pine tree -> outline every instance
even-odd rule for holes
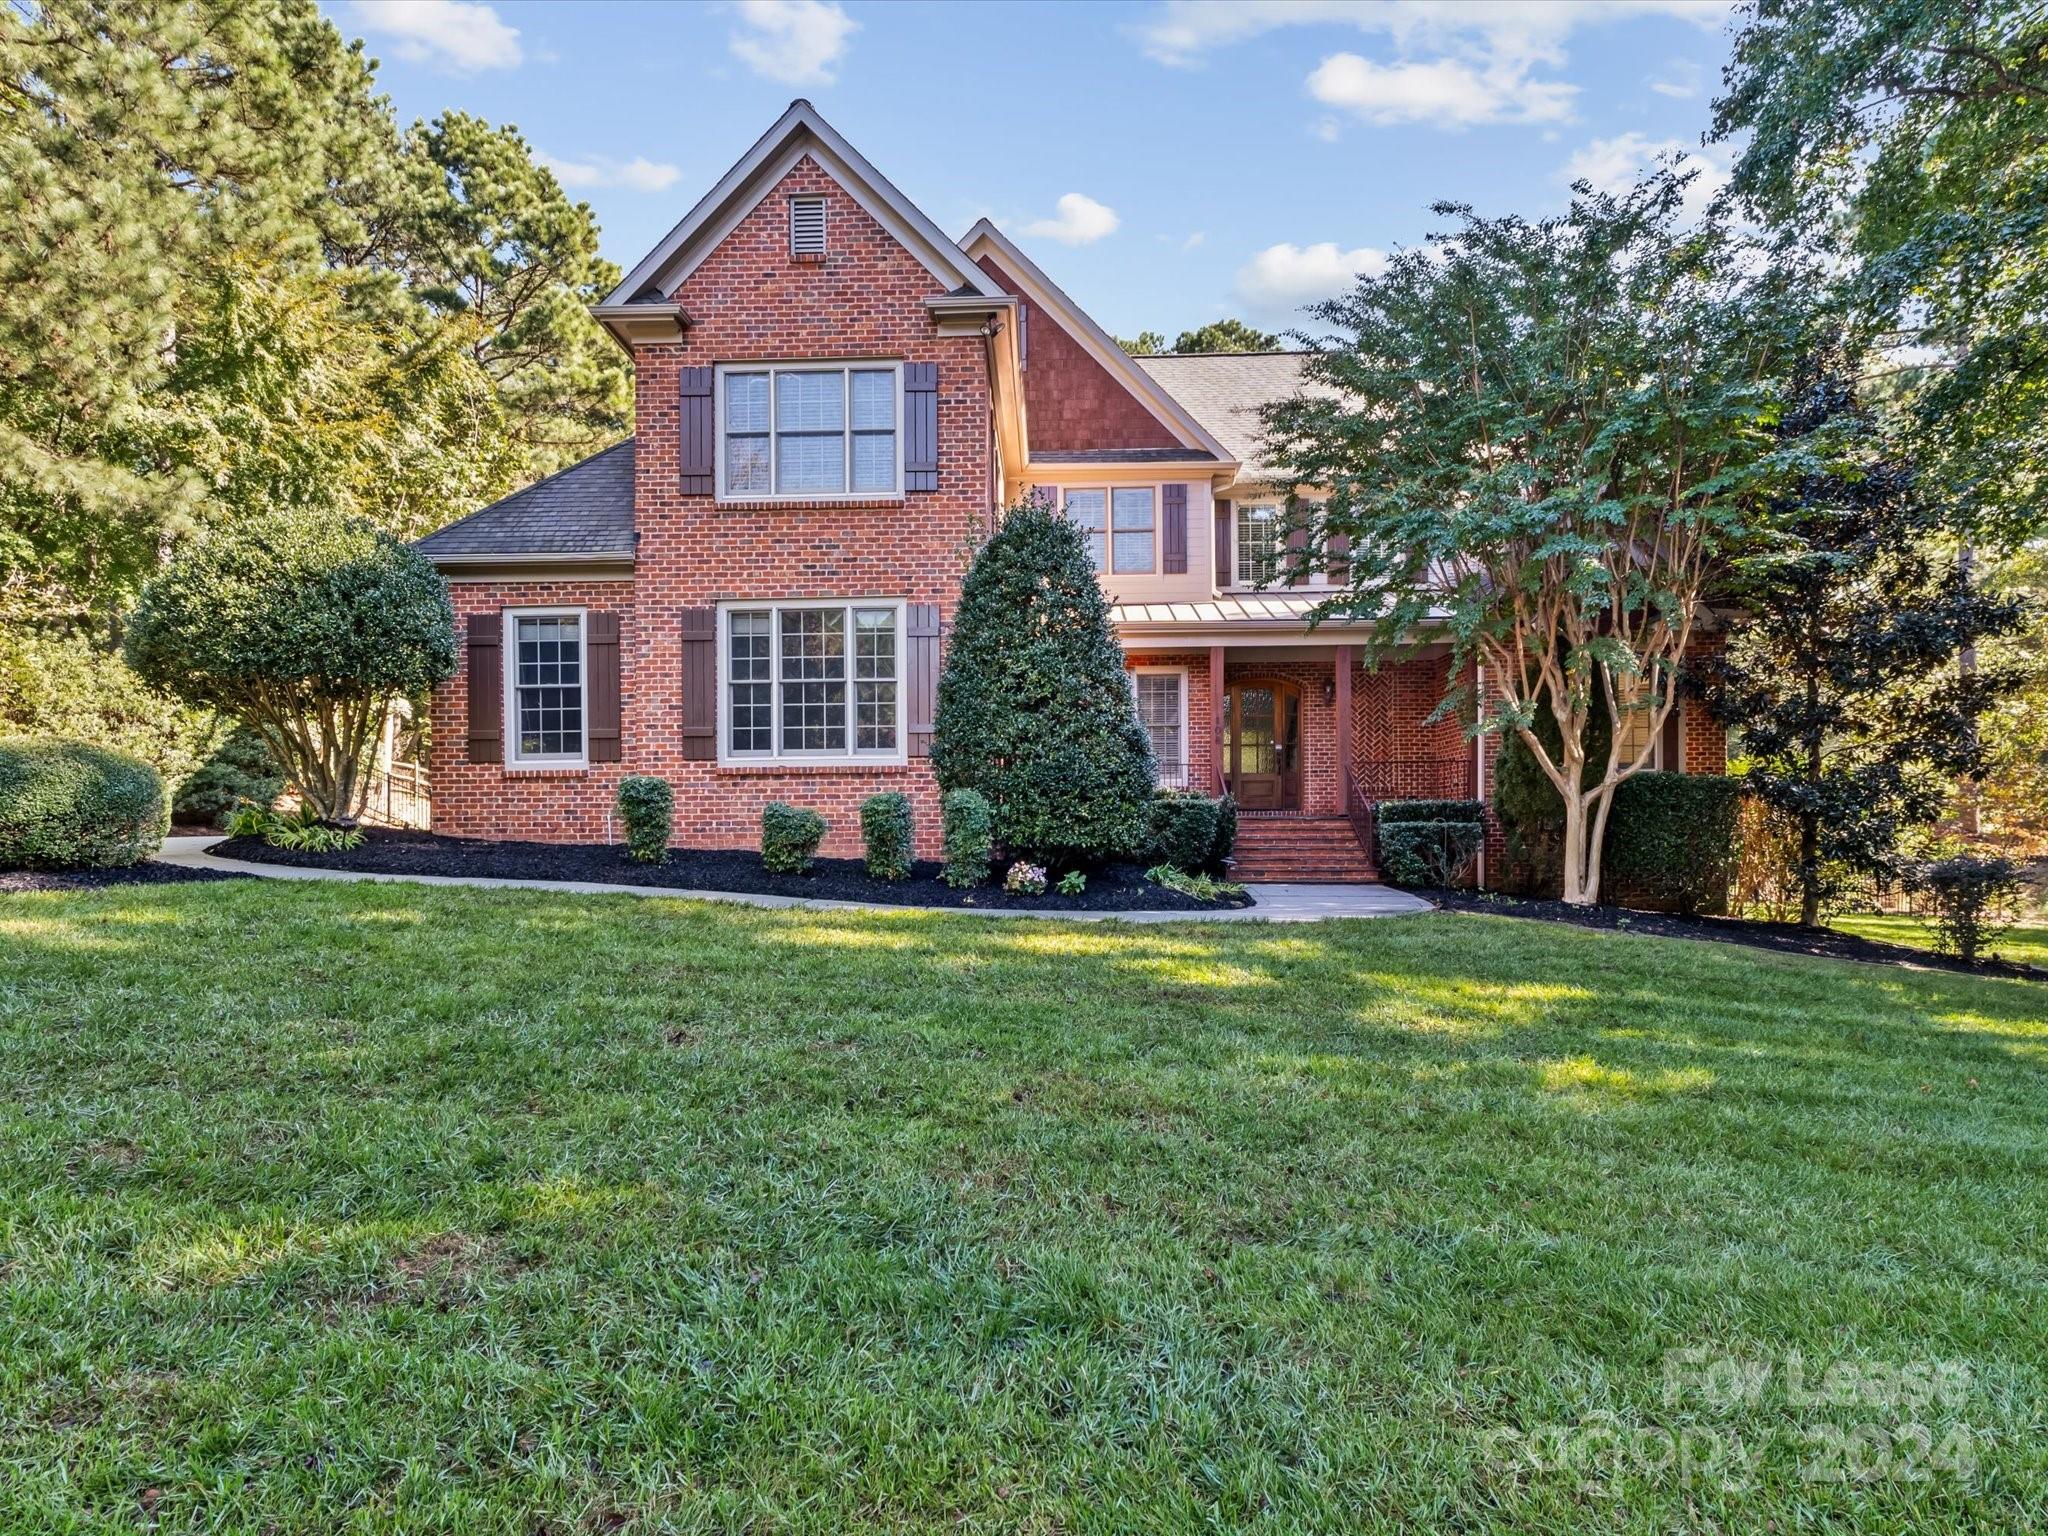
[[[1107,605],[1079,530],[1038,501],[1010,508],[999,531],[979,550],[963,584],[939,688],[932,759],[942,790],[978,790],[994,809],[997,836],[1011,854],[1067,866],[1135,855],[1143,848],[1154,781],[1149,742],[1136,714],[1120,648],[1111,629]]]
[[[2022,606],[1982,591],[1950,538],[1969,518],[1922,495],[1912,465],[1886,452],[1874,422],[1842,379],[1829,373],[1805,385],[1779,430],[1788,450],[1802,454],[1809,468],[1770,508],[1765,537],[1736,564],[1736,588],[1748,617],[1704,677],[1707,703],[1719,719],[1740,731],[1751,790],[1797,825],[1803,923],[1815,923],[1844,871],[1882,872],[1905,833],[1938,817],[1956,780],[1980,772],[1984,761],[1976,720],[2011,680],[2004,669],[1958,667],[1964,648],[2017,628]]]

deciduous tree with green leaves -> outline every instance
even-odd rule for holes
[[[1908,409],[1914,454],[1930,486],[1974,510],[1977,537],[2008,547],[2040,532],[2048,477],[2048,11],[2032,0],[1753,0],[1742,9],[1713,131],[1719,139],[1747,135],[1731,188],[1791,243],[1819,242],[1843,258],[1843,293]]]
[[[187,703],[231,715],[257,733],[309,807],[324,821],[351,822],[360,810],[368,763],[394,698],[421,696],[456,671],[453,610],[443,578],[423,555],[364,523],[301,511],[283,511],[261,522],[217,529],[148,582],[126,632],[126,659],[142,679]]]
[[[1703,597],[1727,551],[1744,537],[1772,468],[1778,379],[1798,319],[1783,277],[1753,275],[1742,243],[1718,220],[1686,233],[1675,226],[1687,179],[1666,169],[1618,198],[1579,185],[1567,214],[1543,221],[1481,217],[1460,204],[1436,208],[1455,225],[1313,312],[1333,332],[1314,343],[1304,369],[1311,389],[1266,411],[1269,461],[1314,495],[1294,506],[1314,553],[1347,538],[1350,584],[1320,609],[1373,621],[1368,646],[1381,655],[1427,638],[1449,641],[1452,679],[1483,666],[1488,702],[1474,729],[1513,731],[1564,801],[1562,898],[1583,905],[1600,897],[1601,850],[1614,788],[1644,766],[1677,694],[1681,661],[1700,623]],[[1589,718],[1599,707],[1614,724],[1605,763],[1586,773]],[[1534,730],[1537,709],[1549,710],[1557,730],[1555,751]]]

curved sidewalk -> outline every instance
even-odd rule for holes
[[[1308,922],[1328,919],[1386,917],[1429,911],[1432,904],[1389,886],[1362,885],[1260,884],[1249,886],[1257,904],[1250,908],[1201,912],[1067,912],[1000,908],[976,909],[922,907],[903,904],[837,901],[752,893],[731,893],[597,882],[374,873],[284,866],[208,856],[202,850],[221,839],[217,836],[166,838],[158,862],[279,879],[399,882],[490,888],[525,889],[568,894],[613,894],[721,902],[759,907],[882,912],[933,912],[970,916],[1052,918],[1071,921],[1112,920],[1145,923],[1184,921],[1243,921]]]

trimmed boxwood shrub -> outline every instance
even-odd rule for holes
[[[657,864],[665,861],[672,832],[673,794],[671,785],[663,778],[639,775],[622,778],[617,792],[616,809],[624,831],[629,855],[637,861]]]
[[[138,864],[160,847],[169,821],[163,778],[148,764],[128,754],[77,742],[48,742],[14,738],[0,741],[0,868],[42,868],[117,867]]]
[[[800,874],[808,872],[826,830],[826,820],[816,811],[798,808],[781,802],[770,802],[762,812],[762,856],[766,868],[774,873]]]
[[[867,872],[878,880],[895,881],[908,878],[912,871],[914,840],[914,817],[912,804],[908,796],[900,792],[884,792],[867,797],[861,805],[860,818]]]
[[[1210,854],[1210,867],[1219,873],[1225,869],[1233,855],[1238,832],[1238,808],[1234,797],[1226,792],[1217,801],[1218,810],[1215,837]]]
[[[236,724],[205,761],[179,784],[172,803],[171,821],[182,824],[224,826],[228,815],[240,806],[251,805],[267,810],[273,807],[285,786],[284,775],[261,737],[245,725]]]
[[[1220,811],[1219,802],[1198,794],[1162,790],[1155,799],[1150,810],[1152,855],[1148,862],[1165,864],[1191,874],[1202,871],[1213,857]]]
[[[987,801],[979,792],[969,789],[957,789],[945,793],[942,802],[942,828],[945,860],[944,877],[947,884],[956,888],[969,888],[986,882],[990,875],[993,859],[993,816]]]
[[[1725,912],[1738,857],[1738,823],[1742,785],[1739,779],[1718,775],[1642,771],[1623,781],[1615,790],[1603,852],[1603,889],[1619,904],[1673,910],[1683,914]]]
[[[978,551],[964,579],[939,685],[931,761],[942,790],[977,789],[992,807],[995,834],[1008,854],[1063,868],[1140,855],[1147,845],[1155,778],[1148,737],[1137,718],[1130,684],[1102,588],[1080,530],[1038,501],[1009,508],[999,529]]]
[[[1434,821],[1483,822],[1484,802],[1476,799],[1431,800],[1427,799],[1381,800],[1375,807],[1376,824],[1382,827],[1392,822]]]
[[[1483,804],[1476,800],[1380,801],[1375,808],[1375,828],[1380,870],[1391,883],[1401,886],[1444,887],[1461,883],[1484,841]]]
[[[2019,864],[2002,856],[1985,857],[1966,853],[1918,866],[1911,873],[1915,888],[1925,893],[1931,906],[1938,947],[1968,963],[1974,963],[1984,942],[2011,924],[2011,906],[2021,890],[2023,870]]]

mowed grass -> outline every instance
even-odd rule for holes
[[[1935,929],[1925,918],[1907,915],[1881,914],[1847,914],[1829,920],[1832,927],[1867,938],[1929,950],[1937,949]],[[2036,919],[2017,923],[1992,936],[1985,945],[1985,953],[2018,963],[2048,966],[2048,920]]]
[[[0,1529],[10,1532],[1145,1531],[2002,1531],[2038,1528],[2048,1487],[2048,988],[1478,917],[1436,916],[1308,927],[1091,925],[931,915],[768,912],[666,900],[254,882],[0,899]],[[1827,1370],[1865,1383],[1810,1402]]]

